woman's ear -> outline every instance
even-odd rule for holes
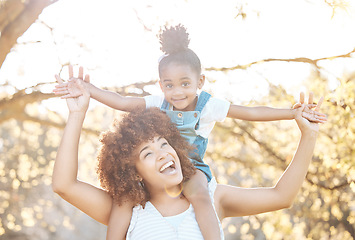
[[[199,79],[198,82],[198,88],[200,89],[204,86],[205,80],[205,75],[203,74],[201,74]]]
[[[143,180],[143,178],[139,175],[137,175],[137,178],[139,182],[142,182]]]

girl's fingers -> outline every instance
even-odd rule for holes
[[[62,84],[58,84],[54,87],[58,89],[60,88],[63,88],[68,86],[68,83],[60,83]]]
[[[295,109],[301,107],[303,105],[300,103],[296,103],[295,106],[294,104],[292,108]]]
[[[54,95],[59,95],[68,94],[68,91],[66,90],[63,90],[59,91],[52,91],[56,94]]]
[[[307,104],[306,106],[310,109],[314,108],[318,105],[314,104]]]
[[[308,104],[313,104],[313,92],[311,92],[309,93]]]
[[[55,76],[56,80],[60,85],[61,83],[62,85],[63,81],[60,77],[60,76],[56,74]]]
[[[58,92],[67,91],[67,89],[65,88],[56,88],[58,89],[53,89],[52,92],[57,93]]]

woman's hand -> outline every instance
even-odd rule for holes
[[[308,102],[306,105],[304,102],[304,95],[305,94],[301,93],[300,98],[300,103],[297,103],[294,107],[296,110],[296,114],[295,119],[297,123],[300,130],[301,130],[302,134],[309,133],[316,133],[320,130],[318,124],[312,121],[312,122],[304,118],[304,114],[312,114],[312,112],[314,112],[318,113],[319,110],[323,101],[323,97],[321,97],[317,105],[313,104],[313,93],[310,93],[309,96]],[[310,110],[315,106],[315,110]],[[324,123],[326,120],[325,118]]]
[[[90,97],[90,95],[88,91],[83,84],[83,80],[82,67],[80,72],[79,70],[79,75],[77,79],[74,79],[77,90],[79,92],[77,97],[72,97],[66,98],[67,103],[70,113],[78,112],[82,112],[84,113],[87,111],[89,103]],[[62,85],[65,82],[58,76],[60,75],[55,75],[57,82]],[[69,69],[69,79],[73,79],[73,73],[72,66],[70,66]]]

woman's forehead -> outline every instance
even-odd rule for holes
[[[154,137],[142,142],[138,147],[139,151],[141,152],[144,148],[149,147],[149,145],[153,144],[160,141],[165,140],[165,138],[161,136],[158,135]]]

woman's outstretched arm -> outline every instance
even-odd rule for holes
[[[291,163],[290,164],[274,187],[264,188],[242,188],[225,185],[218,185],[215,195],[216,208],[220,218],[251,215],[287,208],[291,206],[303,182],[308,170],[308,167],[311,161],[318,132],[318,126],[316,123],[312,123],[302,117],[302,111],[305,105],[297,109],[296,121],[298,126],[301,131],[301,138],[296,152]]]
[[[52,185],[53,191],[60,195],[65,200],[96,220],[104,224],[108,223],[110,213],[112,204],[112,198],[103,190],[78,180],[77,178],[78,166],[78,149],[80,136],[82,127],[89,102],[89,95],[84,88],[81,88],[84,94],[76,98],[68,98],[67,101],[69,112],[68,120],[58,150],[54,166],[52,181]],[[56,77],[58,82],[60,83],[63,81],[57,75]]]

